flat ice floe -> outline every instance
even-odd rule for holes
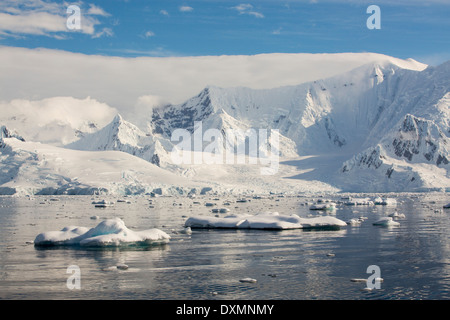
[[[155,228],[141,231],[135,231],[128,229],[119,217],[114,219],[108,219],[101,222],[95,227],[91,228],[72,226],[66,227],[59,231],[49,231],[37,235],[34,241],[35,246],[78,246],[99,247],[137,246],[166,243],[170,240],[170,236],[165,232]]]
[[[275,229],[279,230],[290,229],[338,229],[347,225],[344,221],[330,216],[325,216],[310,218],[302,218],[295,214],[289,215],[281,215],[276,212],[271,212],[252,215],[230,215],[223,217],[215,217],[203,216],[191,217],[186,220],[185,225],[186,227],[197,228],[216,228],[239,229]]]

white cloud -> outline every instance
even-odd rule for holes
[[[0,100],[0,108],[2,111],[0,115],[0,122],[9,128],[15,130],[27,140],[32,140],[45,142],[58,145],[66,144],[76,140],[75,130],[83,129],[87,129],[90,122],[95,123],[99,129],[109,123],[118,111],[106,104],[90,98],[81,99],[77,99],[70,97],[52,97],[40,100],[16,99],[6,102]]]
[[[188,6],[180,6],[179,9],[179,11],[184,12],[192,12],[194,9],[192,7]]]
[[[67,96],[83,99],[89,96],[119,110],[126,118],[139,97],[148,95],[161,97],[173,103],[182,103],[187,99],[198,94],[203,88],[209,85],[224,87],[244,86],[259,89],[299,84],[303,82],[326,78],[374,61],[384,61],[389,58],[383,55],[367,53],[321,54],[266,54],[247,56],[162,57],[160,52],[135,52],[138,57],[129,58],[72,53],[58,50],[0,47],[0,61],[9,61],[0,65],[0,100],[9,101],[15,99],[37,100],[58,96]],[[143,56],[142,54],[151,55],[157,53],[159,57]]]
[[[147,124],[149,118],[151,117],[153,109],[169,104],[169,101],[159,96],[149,95],[145,95],[138,97],[134,105],[134,110],[130,111],[127,115],[127,120],[131,122],[141,128],[145,128]]]
[[[110,16],[110,14],[106,12],[101,8],[93,4],[90,4],[90,6],[86,14],[93,15],[106,16],[104,17]]]
[[[155,33],[149,30],[150,31],[145,32],[144,37],[147,38],[155,36]]]
[[[257,18],[264,18],[264,15],[261,13],[253,11],[249,11],[251,12],[246,13],[253,16]]]
[[[169,15],[168,11],[167,11],[163,9],[162,11],[161,9],[159,13],[166,16],[170,16]]]
[[[235,7],[232,7],[241,13],[244,13],[245,12],[253,9],[253,6],[250,4],[241,4]]]
[[[282,30],[282,27],[280,27],[271,32],[271,34],[276,35],[280,35]]]
[[[22,37],[28,35],[35,35],[51,37],[58,39],[66,39],[65,35],[74,31],[67,29],[67,20],[71,15],[66,13],[69,4],[65,3],[58,3],[39,0],[24,0],[20,1],[6,0],[0,1],[0,35],[8,37]],[[94,5],[90,5],[85,14],[80,14],[81,28],[78,32],[90,35],[94,38],[104,35],[111,35],[112,30],[105,28],[99,32],[95,29],[102,23],[94,16],[110,16],[101,8]],[[82,2],[77,4],[82,10]]]
[[[67,31],[66,24],[66,18],[62,16],[59,16],[44,12],[37,12],[35,13],[27,13],[18,15],[5,13],[0,13],[0,31],[4,34],[21,34],[44,35],[57,32],[63,32]]]
[[[234,9],[238,11],[240,15],[245,14],[250,15],[255,17],[258,18],[264,18],[264,15],[261,13],[253,10],[253,6],[250,4],[240,4],[231,8]]]
[[[114,34],[111,28],[104,27],[101,31],[92,34],[92,38],[99,38],[103,36],[107,36],[110,37],[114,35]]]

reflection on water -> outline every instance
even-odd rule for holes
[[[335,214],[337,218],[347,221],[352,218],[367,217],[360,226],[350,226],[337,231],[316,231],[296,230],[274,231],[248,230],[194,230],[190,236],[179,232],[188,216],[201,214],[214,215],[204,202],[212,201],[209,197],[197,199],[162,197],[158,198],[128,197],[130,203],[120,202],[109,208],[94,208],[91,197],[46,197],[26,198],[0,197],[0,298],[7,299],[284,299],[450,299],[449,211],[440,210],[447,200],[443,194],[407,195],[399,194],[397,210],[406,216],[395,229],[372,226],[374,221],[393,212],[394,208],[382,206],[351,206],[339,205]],[[172,235],[169,245],[144,248],[110,248],[105,250],[77,248],[35,248],[31,241],[41,232],[60,229],[70,225],[93,227],[104,218],[121,217],[129,228],[140,230],[157,227]],[[253,213],[265,211],[277,211],[281,214],[296,213],[303,217],[325,213],[309,212],[305,197],[254,199],[247,203],[237,203],[231,198],[213,200],[219,204],[229,200],[231,213]],[[382,279],[381,289],[367,290],[365,282],[351,282],[355,278],[367,279],[370,275],[365,272],[369,265],[379,265]],[[78,265],[81,271],[81,290],[69,290],[65,284],[69,276],[66,269],[71,265]],[[257,283],[243,283],[238,280],[248,277],[256,279]],[[123,271],[114,267],[124,264],[129,267]],[[100,220],[92,220],[92,216],[98,216]]]

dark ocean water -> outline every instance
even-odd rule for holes
[[[87,196],[69,197],[0,197],[0,299],[83,299],[236,300],[313,300],[426,299],[450,299],[450,209],[441,209],[449,201],[445,194],[428,194],[391,194],[398,202],[396,207],[380,206],[351,206],[339,205],[334,215],[347,222],[350,218],[366,217],[359,227],[350,226],[332,231],[285,230],[281,231],[257,230],[194,230],[191,235],[174,232],[183,228],[184,221],[190,216],[199,214],[214,215],[203,203],[212,201],[221,206],[224,201],[229,200],[231,213],[255,213],[263,211],[276,211],[282,214],[296,213],[301,216],[328,214],[310,211],[305,203],[318,199],[303,197],[278,197],[254,199],[246,203],[236,203],[233,197],[208,197],[193,199],[169,197],[127,197],[130,203],[120,202],[109,208],[96,208],[90,203],[95,199]],[[167,245],[132,249],[36,248],[32,242],[38,233],[57,230],[70,225],[93,227],[104,218],[121,217],[130,229],[141,230],[156,227],[169,233],[172,238]],[[396,210],[405,214],[405,219],[397,220],[401,226],[390,228],[375,226],[371,223]],[[371,275],[366,269],[372,265],[378,266],[382,280],[379,284],[380,288],[367,289],[368,283],[352,279],[368,279]],[[71,264],[80,268],[80,289],[69,289],[66,282],[72,274],[67,272]],[[255,283],[240,282],[244,278],[256,279]],[[125,271],[114,267],[123,264],[129,266]],[[335,195],[324,198],[339,201],[340,197]]]

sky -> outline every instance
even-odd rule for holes
[[[0,0],[0,124],[14,109],[24,115],[50,114],[61,122],[94,117],[99,124],[107,123],[118,111],[128,120],[137,123],[154,108],[169,103],[177,104],[197,95],[207,86],[230,87],[243,86],[255,89],[263,89],[298,84],[339,75],[365,64],[387,61],[397,64],[409,58],[434,66],[450,60],[450,0],[226,0],[85,0],[63,1],[39,0]],[[71,109],[84,113],[78,117],[59,111]],[[377,6],[377,11],[369,10],[373,5]]]
[[[450,59],[450,0],[372,0],[242,0],[238,1],[208,0],[94,0],[90,1],[2,0],[0,4],[0,46],[30,48],[45,48],[94,55],[125,57],[167,57],[238,55],[253,55],[265,53],[315,53],[370,52],[380,53],[404,59],[412,58],[431,65],[436,65]],[[370,5],[377,5],[379,9],[379,29],[368,29],[367,22],[376,12],[367,10]],[[68,7],[73,5],[79,8],[79,15]]]

